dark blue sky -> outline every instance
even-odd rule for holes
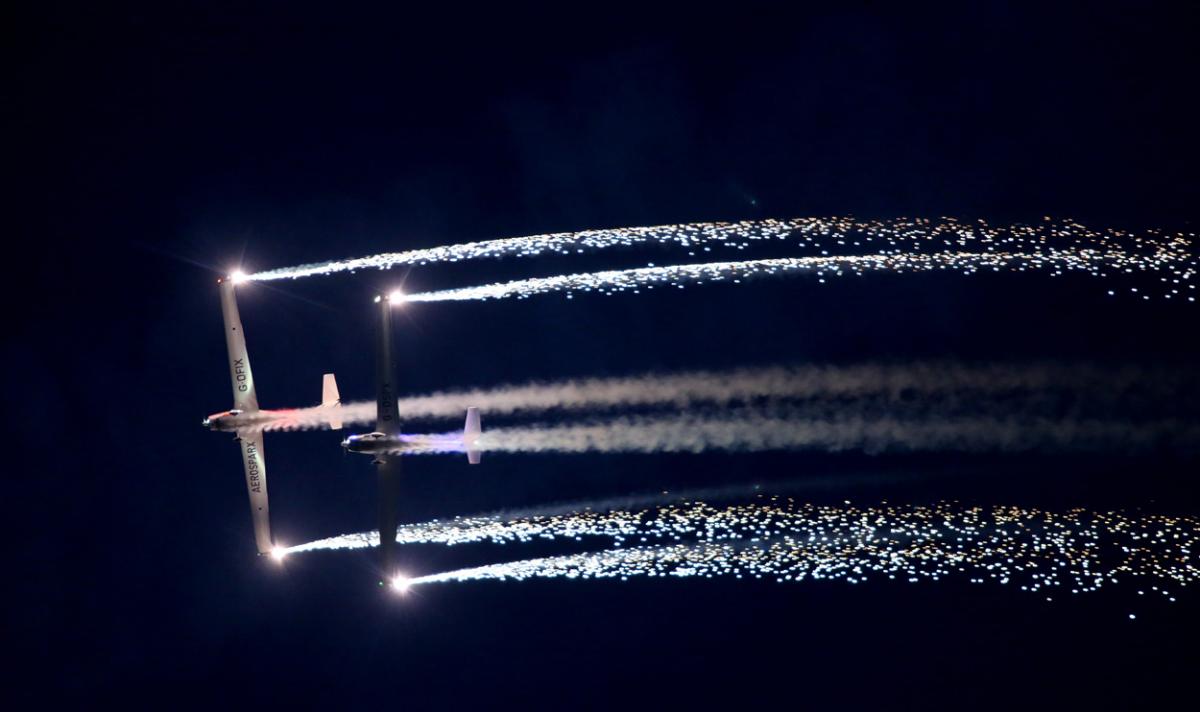
[[[449,708],[522,702],[536,708],[729,700],[823,706],[1149,705],[1181,691],[1195,665],[1196,600],[1125,622],[1123,604],[1105,598],[1061,605],[956,583],[908,588],[682,582],[473,584],[439,587],[403,603],[379,595],[366,553],[298,558],[282,572],[255,557],[236,447],[198,422],[229,404],[215,277],[240,261],[253,269],[494,237],[667,222],[817,215],[982,217],[996,223],[1066,215],[1100,227],[1192,229],[1197,203],[1196,20],[1168,4],[1094,4],[1045,10],[992,2],[936,11],[873,3],[661,9],[640,5],[365,10],[322,3],[113,10],[58,4],[12,18],[5,48],[4,119],[10,146],[10,324],[3,347],[11,435],[19,453],[5,499],[15,514],[6,631],[20,682],[10,687],[27,705],[60,696],[153,703],[401,704]],[[1195,364],[1194,308],[1110,299],[1088,278],[920,276],[858,278],[821,287],[804,278],[665,294],[419,306],[397,324],[402,385],[410,392],[568,376],[808,362],[1083,359],[1155,369]],[[406,471],[405,520],[609,495],[846,474],[900,475],[904,485],[835,488],[814,498],[1124,507],[1195,514],[1194,462],[1165,455],[1147,458],[990,458],[805,454],[736,456],[488,457],[481,468],[423,459]],[[264,407],[315,403],[322,372],[337,371],[345,398],[371,396],[370,296],[404,278],[416,290],[646,262],[645,252],[510,260],[256,286],[242,293],[242,313]],[[343,458],[332,433],[270,436],[266,445],[276,536],[290,542],[373,527],[373,476],[365,461]],[[431,571],[497,559],[494,550],[404,552],[414,570]]]

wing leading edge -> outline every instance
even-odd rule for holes
[[[397,505],[399,490],[400,466],[398,457],[380,453],[375,460],[377,468],[380,556],[383,575],[389,583],[397,574],[395,563],[396,537],[398,520]],[[400,425],[397,412],[391,337],[392,308],[388,297],[379,299],[381,313],[377,349],[377,410],[376,431],[388,434],[400,434]]]

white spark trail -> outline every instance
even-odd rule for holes
[[[515,297],[522,298],[551,293],[598,292],[608,295],[629,291],[636,293],[662,285],[677,287],[708,282],[739,281],[750,278],[814,272],[820,278],[882,271],[897,273],[952,270],[970,274],[982,271],[1023,271],[1036,269],[1059,273],[1066,271],[1083,271],[1095,276],[1128,268],[1148,269],[1147,265],[1135,256],[1117,251],[1051,250],[1036,254],[950,252],[925,254],[911,253],[841,256],[780,258],[647,267],[552,276],[406,295],[407,302],[478,301]]]
[[[563,289],[635,289],[665,282],[731,278],[791,270],[863,273],[868,270],[961,269],[968,271],[990,268],[1040,269],[1058,273],[1065,269],[1163,272],[1164,297],[1195,301],[1194,283],[1188,283],[1197,273],[1194,233],[1169,233],[1153,229],[1140,232],[1090,228],[1071,220],[1046,220],[1032,225],[992,226],[982,220],[900,218],[889,220],[858,220],[852,216],[687,224],[588,230],[482,241],[263,271],[247,277],[259,281],[333,274],[361,269],[387,269],[399,265],[418,265],[507,256],[533,256],[547,253],[568,254],[622,247],[665,245],[710,252],[714,247],[743,250],[755,243],[793,239],[800,248],[820,251],[820,256],[779,260],[753,260],[734,268],[722,261],[706,267],[682,266],[637,274],[608,273],[599,281],[572,276],[526,281],[521,288],[500,285],[422,294],[421,300],[496,298]]]
[[[772,220],[729,223],[703,223],[589,230],[497,239],[398,252],[263,271],[247,276],[249,280],[264,281],[334,274],[362,269],[390,269],[397,266],[452,262],[508,256],[528,257],[548,253],[567,254],[643,244],[673,244],[686,247],[700,242],[780,239],[806,228],[815,234],[831,234],[838,229],[833,222],[815,218],[785,222]]]
[[[587,536],[609,541],[613,549],[491,564],[412,578],[408,584],[542,578],[594,579],[643,577],[704,578],[728,576],[779,581],[836,580],[858,585],[872,580],[933,581],[960,576],[972,583],[993,583],[1047,596],[1085,594],[1122,581],[1145,581],[1153,594],[1175,601],[1173,589],[1200,581],[1200,566],[1192,554],[1200,540],[1200,520],[1195,517],[1073,509],[1061,512],[1001,505],[984,507],[945,502],[932,505],[824,506],[797,502],[793,497],[760,496],[750,503],[715,506],[698,500],[642,509],[589,510],[516,517],[486,515],[403,526],[396,539],[405,544],[525,543],[536,540],[580,540]],[[289,549],[289,553],[376,545],[376,533],[331,538]]]
[[[496,544],[525,543],[536,540],[577,539],[584,536],[609,538],[619,544],[629,537],[666,536],[667,528],[648,526],[647,521],[652,518],[668,519],[663,513],[675,511],[678,506],[701,506],[704,500],[729,502],[755,496],[759,485],[742,485],[625,496],[524,508],[405,524],[398,526],[396,541],[401,544],[440,544],[451,546],[483,542]],[[873,484],[911,479],[911,475],[897,476],[850,474],[841,473],[835,476],[817,477],[808,476],[801,480],[770,485],[774,491],[804,491],[841,489],[869,482]],[[284,549],[285,554],[327,550],[361,549],[378,546],[378,531],[338,535]],[[669,518],[678,525],[682,520],[673,513]]]

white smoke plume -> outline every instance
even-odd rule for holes
[[[777,409],[772,412],[736,411],[721,415],[694,414],[615,417],[578,424],[492,428],[483,432],[474,448],[486,452],[555,453],[658,453],[747,452],[794,450],[859,451],[870,453],[922,451],[994,452],[1137,452],[1157,448],[1190,451],[1200,442],[1200,422],[1177,419],[1141,421],[1053,418],[1020,414],[950,417],[932,415],[927,417],[865,416],[849,413],[812,418],[810,412]],[[462,451],[461,438],[453,432],[406,444],[397,454],[442,454]]]
[[[930,361],[904,364],[806,365],[660,374],[650,373],[624,377],[575,379],[545,383],[507,384],[491,388],[448,391],[398,399],[396,408],[402,420],[460,419],[468,406],[480,407],[485,417],[519,415],[556,411],[579,412],[653,407],[685,410],[778,401],[821,401],[848,407],[847,400],[864,399],[885,403],[908,399],[938,400],[944,408],[1011,398],[1026,399],[1064,395],[1102,405],[1106,408],[1149,400],[1169,400],[1178,392],[1196,392],[1198,379],[1182,371],[1160,370],[1151,376],[1139,366],[1104,366],[1086,363],[972,364]],[[327,427],[329,409],[318,407],[269,412],[250,426],[269,431],[320,429]],[[345,403],[340,416],[347,426],[372,424],[376,418],[374,401]]]

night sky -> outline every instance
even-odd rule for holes
[[[400,598],[376,587],[373,551],[303,554],[280,566],[255,555],[237,446],[199,422],[231,401],[215,278],[240,265],[249,271],[482,239],[604,227],[813,215],[982,217],[995,224],[1069,216],[1093,227],[1196,229],[1198,23],[1166,3],[1091,4],[1047,10],[985,2],[918,12],[890,3],[654,9],[650,4],[369,10],[336,4],[201,5],[112,10],[56,3],[9,17],[3,88],[9,179],[8,327],[3,345],[9,446],[17,452],[3,495],[12,526],[6,577],[7,695],[29,707],[60,699],[164,706],[247,705],[445,708],[694,707],[775,703],[788,708],[1151,707],[1194,691],[1200,599],[1186,592],[1175,605],[1132,600],[1128,589],[1047,603],[1039,596],[952,580],[927,584],[668,580],[487,582],[432,585]],[[933,274],[855,277],[823,284],[803,276],[647,294],[411,305],[396,320],[402,393],[535,380],[779,364],[945,361],[1078,362],[1188,370],[1197,364],[1197,306],[1112,296],[1087,276]],[[811,452],[731,455],[488,455],[473,469],[460,457],[405,460],[401,521],[736,483],[797,486],[813,503],[962,502],[1200,514],[1196,457],[1173,452],[1056,455],[868,454]],[[558,273],[689,261],[666,248],[496,260],[248,285],[238,293],[262,407],[308,406],[319,401],[321,373],[336,372],[345,400],[373,398],[373,295],[400,285],[413,292]],[[374,473],[366,458],[342,455],[339,432],[269,434],[265,443],[275,539],[290,544],[375,527]],[[527,547],[402,547],[402,564],[420,574],[575,549],[551,542]]]

